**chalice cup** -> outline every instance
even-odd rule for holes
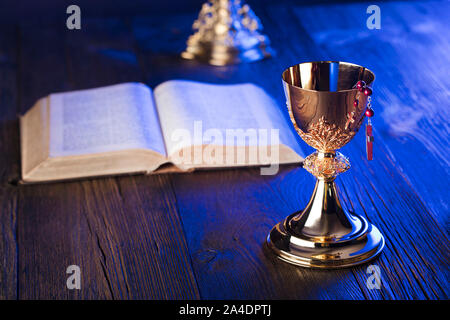
[[[361,80],[370,86],[375,78],[373,72],[361,66],[343,62],[330,62],[323,61],[297,64],[283,71],[282,77],[290,118],[297,132],[306,143],[316,149],[314,153],[305,158],[303,167],[317,178],[312,196],[305,208],[301,211],[293,213],[284,220],[273,227],[268,236],[267,243],[279,258],[292,264],[312,268],[342,268],[364,263],[377,256],[384,248],[384,238],[377,228],[361,216],[348,211],[341,206],[338,193],[334,182],[337,175],[348,170],[350,166],[348,159],[336,150],[348,143],[355,135],[363,122],[368,98],[354,86]]]

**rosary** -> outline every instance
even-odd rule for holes
[[[372,108],[371,101],[372,89],[367,86],[365,82],[361,80],[357,82],[356,87],[358,91],[364,93],[368,98],[367,103],[367,107],[364,114],[368,117],[368,121],[366,127],[366,152],[368,160],[373,160],[373,144],[374,140],[372,126],[371,117],[375,116]],[[356,105],[358,102],[358,100],[355,100]]]

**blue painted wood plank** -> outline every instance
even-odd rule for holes
[[[168,176],[126,176],[100,179],[35,185],[20,186],[20,202],[18,206],[19,258],[18,290],[20,299],[195,299],[199,297],[180,221],[175,208],[175,200]],[[57,91],[74,90],[123,82],[143,80],[138,66],[129,27],[126,20],[112,18],[108,19],[83,19],[83,29],[79,32],[72,32],[50,27],[39,29],[21,28],[21,56],[20,63],[23,74],[20,85],[27,98],[22,102],[25,111],[38,98]],[[73,264],[81,268],[81,290],[67,290],[65,268]]]
[[[381,143],[401,175],[427,205],[431,213],[440,224],[448,229],[450,208],[448,192],[445,191],[450,180],[450,173],[448,156],[450,149],[449,137],[450,127],[446,111],[449,107],[448,94],[450,79],[447,66],[450,62],[450,57],[447,52],[450,48],[450,38],[447,32],[441,32],[447,28],[450,3],[445,1],[433,1],[429,2],[399,2],[377,3],[381,10],[381,30],[370,30],[366,28],[366,20],[369,15],[365,13],[368,4],[331,5],[294,8],[294,13],[310,35],[315,45],[320,48],[324,59],[333,59],[349,61],[367,66],[376,74],[374,88],[373,103],[375,112],[374,123],[376,143]]]
[[[16,30],[11,27],[5,27],[0,29],[0,164],[0,203],[2,204],[0,208],[0,271],[0,299],[13,299],[17,297],[17,266],[18,262],[17,255],[17,212],[18,190],[11,182],[16,181],[19,175],[18,122],[16,116],[18,101],[18,89],[17,85],[18,75],[18,66],[17,62],[18,48],[18,39]]]
[[[447,181],[447,168],[434,149],[439,138],[446,135],[446,121],[441,114],[428,119],[442,125],[422,125],[422,134],[401,133],[402,121],[408,123],[407,115],[424,114],[415,100],[427,101],[428,97],[440,105],[445,105],[444,74],[421,68],[420,63],[412,64],[413,56],[405,57],[407,52],[400,42],[380,40],[365,27],[367,4],[325,6],[284,6],[275,4],[265,9],[257,10],[278,53],[276,58],[255,64],[221,69],[232,74],[224,82],[232,79],[237,82],[250,81],[262,86],[284,106],[284,100],[279,81],[280,74],[284,67],[303,61],[320,60],[343,60],[369,66],[377,75],[374,98],[377,115],[375,122],[376,130],[375,160],[369,163],[365,158],[363,132],[341,151],[350,157],[353,168],[337,180],[346,206],[363,215],[379,227],[386,237],[387,245],[381,257],[373,262],[381,267],[383,282],[382,290],[369,290],[366,285],[366,265],[352,269],[353,278],[348,274],[330,271],[325,274],[339,282],[340,294],[336,293],[332,281],[320,286],[320,290],[310,290],[319,283],[317,271],[306,270],[275,263],[270,269],[266,267],[268,258],[257,252],[271,224],[305,205],[312,189],[314,181],[301,169],[284,171],[280,176],[266,180],[259,177],[257,172],[241,174],[247,178],[229,176],[225,173],[209,173],[208,179],[216,183],[194,183],[195,178],[191,175],[173,177],[179,210],[182,217],[202,297],[240,297],[281,296],[318,298],[361,297],[372,299],[409,299],[448,298],[448,275],[449,249],[446,229],[447,213],[447,195],[443,187]],[[405,14],[431,20],[421,4],[395,3],[388,9],[382,7],[382,12],[395,13],[395,23],[391,26],[396,29],[398,39],[416,36]],[[398,95],[406,102],[399,108],[409,110],[405,115],[389,115],[391,100]],[[438,46],[435,50],[445,52],[447,46],[438,40],[444,36],[422,31],[422,36]],[[411,88],[413,83],[421,82],[423,78],[431,80],[430,87]],[[196,252],[215,252],[205,263]],[[246,237],[238,243],[232,243],[232,231]],[[288,282],[305,290],[294,293],[289,288]],[[426,54],[426,50],[414,48],[413,53],[420,57]],[[397,79],[404,80],[409,86],[407,90]],[[243,225],[241,221],[252,221],[251,226]],[[208,79],[197,74],[196,80]],[[263,265],[266,269],[259,270],[256,265]],[[405,61],[408,68],[400,68]],[[222,263],[230,269],[221,269]],[[435,96],[433,88],[440,90]],[[239,293],[235,292],[242,282]],[[440,182],[433,176],[443,178]],[[423,137],[430,137],[427,143]],[[245,278],[241,272],[245,268]],[[209,232],[198,231],[213,229]]]

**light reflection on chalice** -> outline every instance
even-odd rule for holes
[[[300,266],[314,268],[340,268],[361,264],[377,256],[384,248],[384,239],[379,230],[363,217],[350,212],[342,208],[334,181],[337,175],[349,169],[350,165],[348,159],[336,151],[350,141],[356,134],[364,119],[368,97],[355,87],[357,83],[364,83],[370,86],[375,77],[371,71],[358,65],[341,62],[309,62],[290,67],[283,72],[282,77],[290,118],[297,132],[304,141],[317,150],[306,158],[303,167],[317,178],[313,195],[304,209],[289,216],[283,221],[274,226],[267,239],[268,246],[284,261]]]

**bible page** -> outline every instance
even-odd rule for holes
[[[165,148],[158,117],[154,104],[151,89],[140,83],[125,83],[106,87],[55,94],[50,94],[50,138],[49,157],[56,157],[91,154],[130,149],[149,149],[166,156]]]
[[[161,84],[154,89],[154,95],[157,109],[169,158],[184,148],[201,145],[222,145],[226,147],[230,145],[251,147],[263,144],[272,145],[277,144],[287,146],[297,157],[295,162],[302,160],[303,153],[289,124],[276,103],[263,89],[251,84],[219,85],[180,80],[172,80]],[[192,161],[198,164],[203,163],[194,159]],[[244,135],[243,140],[235,135],[240,135]],[[235,136],[232,140],[227,138],[233,135]],[[273,133],[277,133],[278,137],[274,137]],[[268,162],[259,160],[255,162]],[[186,137],[189,133],[190,137]]]

